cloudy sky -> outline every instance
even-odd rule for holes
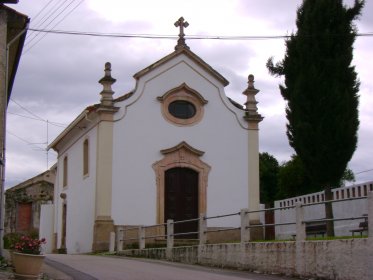
[[[46,146],[87,106],[98,102],[101,85],[97,82],[103,75],[104,64],[109,60],[112,64],[112,74],[117,80],[113,87],[117,97],[135,88],[133,74],[172,52],[176,43],[176,38],[166,39],[123,38],[42,33],[29,30],[8,109],[6,187],[10,187],[42,172],[55,163],[56,155],[53,151],[45,152]],[[186,36],[283,36],[295,31],[296,10],[302,0],[196,0],[180,1],[160,0],[156,1],[146,0],[129,1],[117,0],[35,0],[31,1],[21,0],[11,7],[31,17],[30,28],[39,29],[135,35],[178,35],[178,30],[173,23],[182,15],[191,25],[185,30]],[[288,160],[293,152],[289,145],[285,132],[285,104],[279,92],[278,86],[281,80],[270,75],[265,66],[267,59],[273,55],[276,62],[282,59],[285,52],[284,39],[247,39],[243,40],[187,39],[187,43],[193,51],[231,82],[226,88],[226,95],[241,103],[245,103],[242,91],[246,88],[248,74],[255,74],[256,86],[260,91],[257,96],[259,111],[265,118],[260,125],[260,151],[272,154],[281,162]],[[356,175],[358,183],[373,180],[373,166],[371,145],[373,137],[373,81],[372,76],[373,46],[373,36],[361,36],[356,39],[353,61],[361,81],[360,94],[360,123],[358,147],[349,165]],[[356,24],[360,33],[373,33],[373,1],[367,1],[363,14]],[[350,5],[352,0],[344,3]]]

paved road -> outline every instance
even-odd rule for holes
[[[153,260],[136,259],[113,257],[96,256],[88,255],[47,255],[46,263],[50,266],[56,268],[71,277],[59,278],[60,279],[68,279],[91,280],[97,279],[108,280],[197,280],[201,279],[206,280],[240,280],[244,279],[251,280],[285,280],[296,279],[271,275],[265,275],[240,271],[227,270],[175,263]]]

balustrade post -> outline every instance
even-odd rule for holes
[[[123,246],[124,232],[124,227],[120,226],[117,226],[116,229],[116,251],[118,252],[122,250],[123,250]]]
[[[367,195],[368,195],[367,199],[368,229],[368,236],[367,241],[366,252],[365,267],[369,267],[372,265],[373,261],[373,253],[372,255],[373,247],[373,191],[369,191]],[[373,279],[373,269],[369,268],[370,269],[367,269],[367,278],[365,279]]]
[[[109,252],[112,253],[116,250],[115,249],[116,241],[115,243],[116,237],[116,233],[114,232],[110,232],[109,243]]]
[[[200,214],[199,223],[199,245],[205,245],[207,240],[207,232],[206,234],[207,228],[207,222],[205,214]]]
[[[174,221],[172,219],[168,219],[170,220],[167,220],[167,249],[172,249],[174,245]]]
[[[241,239],[241,245],[244,245],[245,243],[250,241],[250,228],[247,228],[250,226],[249,215],[249,209],[241,209],[240,213],[241,227],[240,231]]]
[[[306,238],[306,226],[304,222],[304,207],[302,207],[302,203],[300,202],[296,202],[296,208],[295,206],[296,216],[296,241],[304,241]]]
[[[167,222],[167,236],[166,234],[167,240],[166,257],[167,260],[172,260],[173,255],[174,239],[174,222],[172,219],[168,219]]]
[[[138,234],[139,238],[139,249],[145,249],[145,228],[143,226],[139,226],[139,236]]]
[[[367,204],[368,212],[368,236],[369,238],[373,238],[373,191],[369,191],[371,192],[368,192]]]

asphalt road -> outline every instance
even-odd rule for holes
[[[228,270],[176,263],[154,260],[136,259],[116,257],[97,256],[89,255],[47,255],[46,264],[53,269],[57,269],[64,273],[65,277],[59,277],[54,279],[68,279],[91,280],[97,279],[108,280],[197,280],[201,279],[206,280],[240,280],[244,279],[251,280],[284,280],[297,279],[274,275],[267,275],[242,271]]]

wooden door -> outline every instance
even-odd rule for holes
[[[17,215],[16,219],[17,223],[17,231],[29,231],[32,227],[32,203],[19,203],[17,206]]]
[[[169,219],[176,221],[193,219],[198,218],[199,214],[198,203],[198,172],[188,168],[173,168],[166,171],[165,176],[165,222]],[[194,221],[192,222],[182,223],[174,225],[174,233],[198,232],[198,221]],[[186,239],[197,238],[198,234],[190,234],[186,235],[175,236],[175,238]]]

